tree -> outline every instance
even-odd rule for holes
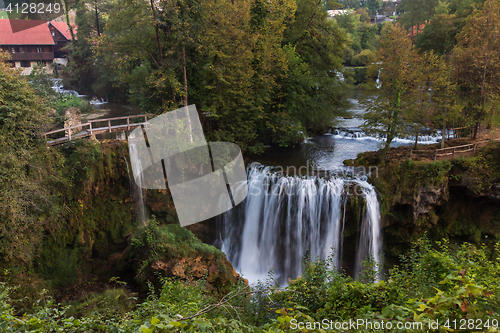
[[[412,36],[418,36],[422,24],[424,24],[433,17],[435,13],[435,9],[438,4],[438,0],[403,0],[399,8],[402,13],[398,21],[403,24],[406,29],[411,29]]]
[[[422,33],[417,36],[417,47],[423,51],[431,51],[431,50],[440,55],[449,54],[456,44],[456,35],[459,31],[457,26],[458,22],[455,15],[437,14],[425,27]]]
[[[113,8],[114,2],[102,1],[95,1],[91,4],[80,0],[75,6],[76,14],[75,22],[78,27],[76,35],[77,39],[67,46],[70,52],[71,60],[63,71],[63,78],[65,85],[72,87],[81,93],[88,94],[95,94],[100,96],[104,96],[110,94],[111,77],[100,73],[101,68],[95,58],[91,48],[96,37],[101,35],[103,29],[109,17],[106,12]],[[76,36],[72,28],[71,28],[72,37]],[[95,88],[96,81],[98,84]]]
[[[418,66],[415,75],[415,86],[409,93],[413,102],[409,104],[403,116],[404,121],[413,131],[415,135],[415,140],[414,149],[417,149],[419,134],[423,128],[428,127],[435,129],[439,128],[439,125],[445,123],[453,114],[452,110],[455,110],[450,100],[454,90],[454,86],[449,86],[449,67],[444,60],[432,52],[420,54],[418,60]],[[443,141],[445,136],[443,130]]]
[[[465,109],[475,123],[474,132],[474,140],[477,136],[477,132],[481,121],[488,115],[492,115],[497,109],[500,93],[500,3],[496,0],[487,0],[484,5],[482,11],[476,10],[468,19],[465,27],[458,37],[458,44],[453,51],[453,60],[454,69],[453,76],[459,87],[460,96],[466,104]]]
[[[382,6],[382,1],[380,0],[364,0],[363,3],[363,7],[367,8],[368,11],[371,16],[375,15]]]
[[[411,94],[412,90],[418,87],[417,72],[418,74],[419,56],[403,28],[396,24],[387,24],[383,29],[380,41],[380,47],[377,53],[377,62],[369,67],[369,73],[375,73],[380,71],[380,75],[381,87],[375,90],[375,99],[366,102],[367,110],[363,127],[367,132],[380,134],[386,137],[385,145],[380,154],[381,163],[385,164],[385,159],[391,143],[395,137],[406,130],[404,125],[404,113],[412,103],[414,95]]]
[[[39,147],[46,147],[41,138],[40,132],[49,120],[49,111],[35,93],[30,84],[7,64],[8,54],[0,51],[0,144],[2,148],[0,154],[0,219],[2,226],[0,230],[0,264],[16,262],[20,266],[28,264],[31,255],[40,237],[39,231],[43,229],[43,214],[50,210],[50,194],[43,188],[42,183],[44,179],[41,164],[44,159],[44,150]]]
[[[345,87],[339,77],[342,67],[342,60],[341,55],[347,39],[345,34],[335,21],[329,18],[327,13],[324,9],[321,1],[313,0],[298,0],[294,20],[287,25],[283,40],[284,45],[288,44],[295,48],[295,53],[308,67],[309,74],[313,85],[308,87],[306,94],[311,97],[309,107],[287,111],[308,130],[313,133],[324,131],[332,122],[335,116],[333,109],[342,105],[342,99]]]

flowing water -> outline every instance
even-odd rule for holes
[[[137,211],[138,221],[139,225],[143,226],[147,225],[147,220],[145,206],[144,202],[143,181],[143,175],[142,170],[141,163],[140,159],[136,158],[131,160],[133,174],[140,175],[132,181],[132,195],[135,202],[137,206]],[[137,147],[132,142],[129,146],[130,155],[138,156]],[[129,176],[130,179],[130,173]]]
[[[351,104],[349,111],[352,117],[339,120],[338,128],[333,128],[324,135],[309,138],[303,143],[291,148],[270,148],[262,155],[250,157],[250,161],[256,161],[269,167],[253,166],[248,167],[249,196],[239,206],[218,218],[219,239],[217,243],[236,269],[251,282],[266,279],[271,268],[279,282],[283,284],[301,274],[303,257],[326,259],[331,254],[333,265],[345,269],[356,278],[360,277],[364,262],[371,258],[380,278],[382,263],[382,231],[380,209],[375,188],[364,179],[347,172],[343,164],[344,160],[356,158],[359,153],[378,150],[385,142],[385,138],[366,135],[360,128],[365,110],[356,98],[349,100]],[[440,133],[427,133],[419,136],[419,144],[438,143],[441,138]],[[404,138],[394,138],[391,147],[414,144],[414,137],[409,136]],[[364,204],[356,206],[357,212],[352,212],[351,199],[355,194]],[[362,171],[366,176],[367,170]]]
[[[315,176],[305,177],[281,175],[262,165],[253,164],[248,170],[249,193],[245,201],[236,208],[222,215],[218,221],[222,250],[238,271],[252,283],[258,280],[265,280],[271,268],[280,283],[284,284],[291,278],[297,277],[302,271],[302,261],[304,257],[326,259],[331,255],[335,266],[340,268],[343,264],[342,252],[344,237],[344,226],[358,221],[346,221],[345,204],[350,196],[358,195],[367,203],[362,223],[354,274],[358,275],[366,256],[372,254],[374,261],[379,263],[382,240],[380,214],[376,192],[372,186],[362,179],[333,176],[327,178]]]
[[[236,207],[217,218],[219,237],[218,244],[236,269],[252,283],[266,278],[270,270],[274,271],[275,276],[281,284],[286,284],[289,278],[294,278],[301,274],[303,258],[319,258],[323,260],[330,257],[335,267],[347,269],[355,278],[359,277],[366,259],[371,258],[378,269],[376,274],[380,277],[382,257],[382,235],[380,211],[376,190],[365,179],[345,171],[342,161],[355,158],[361,152],[378,150],[386,139],[366,135],[360,128],[365,110],[357,99],[351,99],[350,118],[343,119],[325,135],[309,138],[303,143],[292,148],[270,148],[262,155],[252,159],[268,166],[253,164],[248,167],[249,194],[246,200]],[[140,113],[135,108],[93,99],[91,103],[97,108],[97,113],[81,116],[88,119],[107,118]],[[138,178],[131,182],[131,191],[137,206],[138,223],[144,226],[147,222],[146,211],[143,198],[142,179]],[[436,143],[440,138],[439,133],[419,136],[419,143]],[[391,146],[412,145],[414,138],[395,138]],[[54,81],[54,90],[82,97],[76,91],[64,90],[59,81]],[[140,170],[140,161],[132,161],[131,170]],[[356,206],[354,214],[352,204],[354,195],[362,204]],[[114,134],[116,139],[126,139],[124,134]],[[130,144],[129,148],[132,152],[136,147]],[[127,160],[127,169],[130,178],[129,164]]]

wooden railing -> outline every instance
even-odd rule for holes
[[[451,129],[447,131],[447,140],[458,138],[462,138],[472,136],[474,131],[474,127],[472,126],[470,127],[465,127],[451,128]]]
[[[146,123],[148,116],[152,116],[152,114],[143,114],[141,115],[137,115],[91,120],[85,123],[44,133],[44,138],[49,139],[48,136],[56,133],[65,132],[65,136],[63,137],[46,141],[50,145],[60,144],[73,139],[88,137],[98,134],[110,133],[134,129]],[[126,124],[113,124],[111,123],[118,120],[126,120]],[[135,118],[143,118],[144,122],[132,122],[130,121]],[[71,133],[73,129],[80,129],[78,133],[73,134]],[[102,123],[105,122],[107,126],[102,127],[97,123]]]
[[[453,158],[463,156],[467,153],[474,155],[477,149],[483,147],[492,140],[486,140],[484,141],[480,141],[464,145],[457,146],[437,149],[433,150],[415,150],[411,149],[409,157],[412,159],[418,156],[426,155],[426,157],[435,160],[433,161],[449,158]],[[499,138],[491,141],[496,141],[500,140]]]

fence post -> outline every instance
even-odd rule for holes
[[[89,121],[90,133],[91,136],[92,134],[92,123],[93,122]]]
[[[130,119],[131,118],[127,117],[127,130],[130,130]]]
[[[474,143],[473,149],[473,153],[475,156],[476,150],[476,143]]]
[[[69,139],[70,141],[71,139],[71,129],[68,129]]]
[[[110,134],[111,132],[111,126],[109,118],[108,120],[108,130]]]
[[[144,117],[144,121],[146,124],[147,120],[147,115],[145,115]]]
[[[437,153],[438,151],[436,148],[434,156],[434,161],[436,161],[437,157]]]

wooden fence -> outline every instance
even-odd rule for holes
[[[448,130],[447,131],[447,140],[459,138],[470,137],[472,137],[474,132],[474,126],[469,126],[471,127],[464,127],[452,128]]]
[[[147,117],[152,115],[150,114],[144,114],[140,115],[136,115],[101,119],[91,120],[86,123],[60,129],[44,133],[45,139],[51,139],[47,137],[57,133],[64,132],[65,136],[50,140],[46,140],[48,145],[54,145],[61,144],[70,140],[80,138],[90,137],[97,134],[109,133],[134,129],[143,125],[147,122]],[[145,120],[142,122],[134,122],[130,120],[137,118]],[[122,121],[126,119],[126,123],[116,124],[116,121]],[[71,133],[75,128],[79,132],[74,134]],[[104,127],[98,123],[103,123],[107,123]]]
[[[466,156],[470,156],[474,155],[477,149],[485,146],[492,141],[488,140],[484,140],[486,141],[481,141],[464,145],[451,147],[443,148],[432,150],[417,150],[411,149],[409,158],[414,159],[418,159],[423,157],[437,161],[435,160],[451,159],[457,157]],[[494,141],[498,141],[500,138],[493,140]]]

